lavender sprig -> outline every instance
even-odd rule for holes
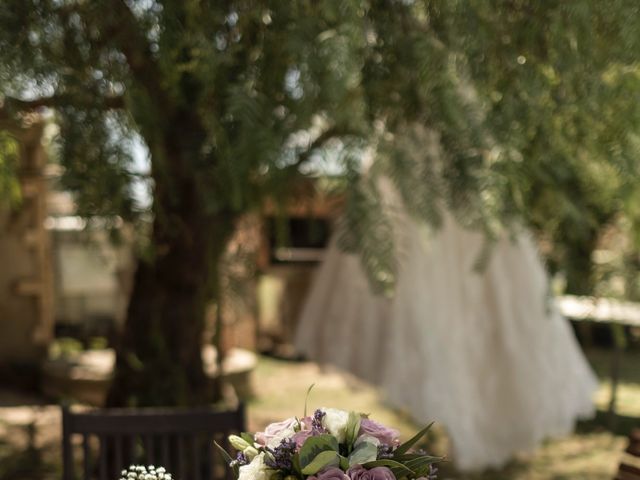
[[[238,466],[242,466],[246,465],[250,463],[246,456],[243,452],[238,452],[235,459],[230,462],[229,461],[229,466],[233,468],[233,467]]]
[[[378,446],[378,452],[377,459],[389,459],[393,457],[393,453],[394,447],[386,444],[382,444]]]
[[[317,409],[314,413],[312,421],[312,431],[314,435],[319,434],[325,433],[326,431],[322,424],[322,421],[326,414],[323,410]]]
[[[270,467],[275,469],[289,471],[293,470],[293,463],[292,459],[297,447],[295,441],[291,439],[283,439],[278,447],[272,448],[265,447],[266,451],[271,454],[271,458],[265,458],[265,464]]]

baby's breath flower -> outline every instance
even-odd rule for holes
[[[131,465],[128,470],[122,470],[120,480],[172,480],[172,475],[166,471],[163,467],[156,467],[152,465],[146,466],[148,467],[137,465]]]

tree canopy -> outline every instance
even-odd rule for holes
[[[553,240],[552,258],[560,268],[583,262],[601,226],[621,214],[637,217],[638,125],[640,121],[637,8],[634,1],[418,0],[305,0],[286,2],[175,0],[5,0],[0,6],[0,92],[3,96],[2,116],[19,121],[22,112],[51,108],[60,128],[59,143],[66,187],[75,192],[84,215],[119,215],[129,220],[139,213],[131,187],[138,178],[131,156],[132,138],[139,136],[149,150],[153,225],[148,251],[138,269],[118,364],[120,389],[130,392],[114,403],[194,403],[202,400],[203,369],[192,347],[200,342],[204,301],[216,297],[217,264],[238,218],[270,198],[285,203],[296,179],[312,172],[325,156],[338,163],[346,197],[345,218],[352,234],[345,246],[361,253],[366,270],[382,289],[392,288],[394,268],[390,227],[380,211],[376,177],[391,177],[411,212],[436,226],[445,208],[464,224],[485,231],[491,241],[515,223],[525,223]],[[364,151],[372,154],[373,166],[363,169]],[[149,379],[148,371],[162,372],[163,380]],[[169,333],[180,323],[179,334]]]

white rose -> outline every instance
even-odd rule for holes
[[[254,457],[250,463],[239,468],[239,475],[238,480],[269,480],[272,472],[264,463],[264,451],[258,455]]]
[[[325,414],[322,419],[322,424],[332,435],[336,437],[339,443],[345,442],[346,429],[349,418],[349,412],[332,408],[323,408],[322,410]]]

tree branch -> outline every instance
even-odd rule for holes
[[[55,96],[41,97],[31,100],[24,100],[12,97],[4,97],[3,108],[8,107],[7,110],[12,111],[31,112],[46,107],[51,108],[55,108],[56,106],[65,104],[65,98],[62,96]],[[124,98],[121,96],[114,96],[110,97],[103,97],[101,104],[107,109],[119,109],[124,107]]]
[[[124,55],[134,78],[147,92],[152,99],[158,104],[167,106],[168,96],[160,81],[162,77],[160,70],[152,55],[150,47],[132,11],[124,0],[117,0],[111,3],[113,10],[118,14],[113,17],[118,19],[117,24],[112,25],[108,32],[103,32],[112,39]]]
[[[288,167],[296,169],[309,160],[314,151],[323,146],[328,141],[334,138],[350,135],[355,135],[358,133],[343,128],[331,127],[323,132],[310,143],[307,149],[299,154],[297,160]]]
[[[64,4],[55,9],[63,25],[68,24],[70,14],[77,14],[84,18],[87,24],[97,27],[99,34],[98,38],[87,37],[86,39],[92,46],[98,50],[110,47],[119,50],[124,56],[134,81],[148,93],[154,103],[167,104],[168,96],[161,82],[161,72],[152,54],[149,43],[140,24],[125,0],[113,0],[109,5],[111,11],[108,15],[100,16],[95,9],[87,8],[91,3]]]

